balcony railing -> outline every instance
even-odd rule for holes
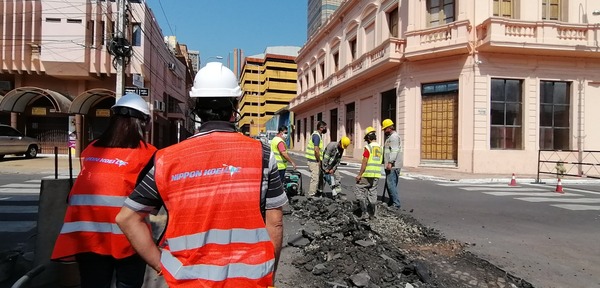
[[[395,38],[389,38],[383,43],[364,54],[354,61],[343,67],[328,77],[312,86],[295,97],[290,103],[291,108],[310,99],[326,92],[340,88],[351,81],[351,79],[355,79],[369,76],[376,66],[385,68],[393,65],[397,65],[402,59],[405,42],[404,40]]]
[[[406,45],[405,58],[419,58],[438,57],[446,55],[455,54],[467,53],[470,32],[472,27],[468,20],[462,20],[440,26],[421,30],[406,32]]]
[[[566,23],[554,21],[526,21],[495,17],[491,17],[477,27],[478,49],[481,51],[505,51],[508,49],[520,49],[531,50],[531,53],[542,54],[577,54],[586,53],[590,55],[598,54],[598,32],[600,28],[599,24],[580,24]]]

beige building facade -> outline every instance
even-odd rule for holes
[[[116,2],[75,0],[67,1],[23,1],[13,0],[0,3],[0,68],[0,123],[11,125],[29,136],[38,138],[43,146],[42,153],[51,153],[54,146],[59,147],[59,153],[66,153],[73,140],[77,143],[77,152],[102,133],[108,124],[111,106],[115,103],[116,71],[109,49],[115,34],[115,23],[117,15]],[[191,104],[188,93],[194,74],[187,56],[187,46],[178,44],[174,37],[164,37],[152,11],[143,1],[127,1],[127,24],[125,37],[130,45],[132,52],[125,70],[125,91],[137,91],[148,102],[152,115],[151,126],[147,136],[148,140],[158,147],[164,147],[186,138],[193,130],[193,124],[187,115]]]
[[[582,0],[428,0],[424,1],[364,0],[347,1],[338,8],[330,20],[300,50],[298,58],[298,95],[290,102],[290,108],[295,114],[296,149],[302,150],[318,119],[327,122],[336,140],[347,134],[353,142],[346,154],[359,160],[362,154],[364,129],[371,125],[380,131],[382,119],[391,118],[404,140],[405,166],[431,166],[477,173],[537,173],[539,150],[564,150],[581,151],[600,150],[600,131],[594,127],[599,123],[600,93],[600,49],[598,40],[600,27],[600,3]]]

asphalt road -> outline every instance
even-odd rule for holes
[[[403,176],[400,180],[401,201],[404,213],[409,213],[426,225],[438,229],[448,238],[471,244],[471,251],[515,275],[533,283],[537,287],[600,287],[600,246],[597,242],[600,238],[600,184],[570,186],[565,184],[564,194],[554,192],[554,186],[520,184],[517,188],[501,183],[468,183],[433,181]],[[25,169],[32,166],[26,163],[14,161],[14,168],[3,170],[0,176],[0,250],[14,247],[14,243],[26,241],[33,235],[37,213],[37,191],[42,178],[47,177],[53,178],[52,169]],[[343,192],[349,200],[355,199],[353,191],[355,185],[354,177],[358,172],[358,166],[341,166]],[[303,186],[306,191],[309,185],[309,172],[303,157],[293,156],[296,160],[303,175]],[[379,196],[383,190],[383,181],[380,181]],[[0,166],[7,163],[0,162]]]
[[[438,182],[402,176],[400,180],[401,202],[404,213],[410,213],[427,226],[438,229],[448,238],[471,244],[470,251],[508,271],[529,281],[537,287],[600,287],[600,229],[600,188],[599,184],[564,186],[564,194],[554,192],[556,187],[552,185],[521,184],[515,188],[503,183],[476,183]],[[342,182],[349,199],[353,199],[353,178],[350,174],[358,174],[358,168],[342,167]],[[293,156],[297,163],[304,163],[302,157]],[[378,195],[382,195],[383,185],[381,180]],[[309,178],[304,177],[305,188],[308,188]]]

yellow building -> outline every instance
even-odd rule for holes
[[[240,80],[242,88],[244,92],[239,106],[241,115],[239,123],[240,130],[245,134],[251,136],[255,136],[261,133],[266,133],[266,122],[274,116],[275,112],[288,105],[291,99],[296,96],[297,86],[297,67],[295,60],[300,47],[290,46],[278,46],[276,47],[268,47],[263,54],[250,56],[245,58],[242,67]]]

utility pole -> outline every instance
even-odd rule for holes
[[[116,23],[115,34],[113,39],[118,39],[117,42],[119,43],[123,43],[121,39],[125,39],[125,23],[126,21],[125,16],[126,0],[116,0],[117,10],[117,16]],[[116,54],[114,55],[116,63],[116,80],[115,97],[117,101],[123,95],[124,89],[124,72],[125,60],[123,55]]]

